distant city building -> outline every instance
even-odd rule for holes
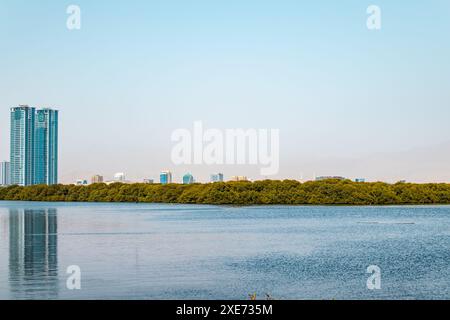
[[[126,184],[130,184],[133,182],[126,180],[126,178],[125,173],[119,172],[121,173],[116,173],[113,178],[113,180],[108,181],[104,181],[105,184],[110,185],[116,183]]]
[[[194,183],[194,176],[193,178],[192,174],[188,173],[183,176],[183,184],[190,184]]]
[[[357,178],[356,177],[355,182],[360,183],[364,183],[366,180],[363,178]]]
[[[171,184],[172,182],[172,173],[169,171],[162,171],[160,174],[160,183],[163,184]]]
[[[103,176],[99,175],[95,175],[91,178],[91,182],[92,184],[103,183],[104,181],[104,180]]]
[[[76,181],[75,184],[75,185],[80,186],[84,186],[88,185],[88,181],[83,179],[80,179]]]
[[[114,181],[117,182],[124,182],[126,181],[125,174],[123,173],[116,173],[114,176]]]
[[[315,180],[318,181],[328,180],[332,179],[333,180],[346,180],[346,178],[345,177],[337,176],[319,176],[318,178],[317,176]]]
[[[210,176],[210,180],[212,183],[219,182],[223,182],[224,180],[224,175],[221,173],[216,173],[218,174],[213,174]]]
[[[0,161],[0,186],[6,186],[10,185],[10,163],[6,161],[2,161],[1,163]]]
[[[231,179],[231,181],[248,181],[248,178],[245,176],[232,176]]]
[[[23,186],[32,185],[34,181],[34,152],[35,108],[23,105],[18,107],[11,108],[10,139],[10,162],[11,184]]]
[[[36,112],[35,133],[34,162],[34,184],[42,184],[53,185],[58,183],[58,110],[43,109]]]
[[[143,183],[148,184],[153,184],[154,182],[154,180],[152,179],[145,179],[144,178]]]
[[[58,184],[58,111],[50,109],[37,110],[33,107],[22,105],[10,109],[11,122],[10,125],[10,168],[11,184],[24,186],[36,184]]]
[[[401,180],[396,183],[405,183],[408,181],[404,180]]]

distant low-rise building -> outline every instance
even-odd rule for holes
[[[224,175],[222,173],[218,173],[216,174],[212,174],[210,177],[210,182],[214,183],[217,182],[223,182],[224,180]]]
[[[116,183],[126,184],[130,184],[133,182],[126,180],[125,174],[121,172],[122,173],[116,173],[114,176],[113,180],[108,181],[104,181],[105,184],[110,185]]]
[[[125,182],[126,180],[125,174],[122,172],[118,173],[117,172],[114,176],[114,181],[119,182]]]
[[[160,174],[160,183],[163,184],[171,184],[172,182],[172,173],[169,171],[162,171]]]
[[[356,177],[355,182],[360,183],[364,183],[367,181],[363,178],[357,178]]]
[[[146,184],[153,184],[154,182],[154,180],[152,179],[143,179],[143,183]]]
[[[84,186],[88,185],[88,181],[84,179],[78,179],[77,181],[76,179],[75,185],[80,186]]]
[[[10,185],[10,162],[5,161],[1,161],[3,162],[0,162],[0,186],[6,186]]]
[[[194,182],[194,176],[193,178],[192,174],[188,173],[183,176],[183,184],[193,184]]]
[[[232,176],[231,179],[231,181],[248,181],[248,178],[245,176]]]
[[[95,175],[91,178],[91,182],[92,184],[103,183],[104,181],[104,180],[103,176],[99,175]]]

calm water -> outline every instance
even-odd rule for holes
[[[202,206],[137,204],[89,204],[0,202],[0,299],[246,299],[249,293],[257,293],[262,299],[267,292],[276,299],[450,299],[450,206],[410,207],[252,207],[246,208]],[[382,270],[382,290],[368,291],[366,267],[377,264]],[[78,265],[81,269],[81,290],[70,291],[66,288],[67,266]]]

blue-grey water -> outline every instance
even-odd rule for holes
[[[268,294],[275,299],[450,299],[450,206],[400,207],[227,207],[183,205],[137,204],[95,204],[0,202],[0,299],[247,299],[249,294],[256,293],[259,299]],[[81,290],[68,290],[66,283],[68,277],[67,268],[74,265],[79,266],[81,273]],[[369,290],[366,282],[370,275],[366,270],[371,264],[381,268],[381,289]]]

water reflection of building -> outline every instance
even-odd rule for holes
[[[41,210],[15,210],[11,209],[9,220],[9,280],[12,294],[14,298],[36,298],[43,299],[56,298],[58,294],[58,272],[57,249],[57,212],[55,209]]]

